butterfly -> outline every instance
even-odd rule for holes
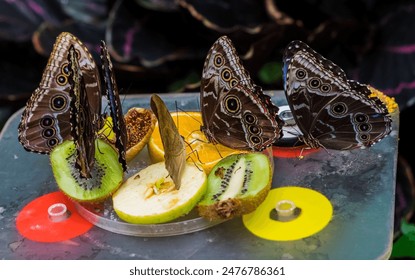
[[[101,91],[100,74],[95,62],[91,54],[83,43],[75,36],[67,32],[63,32],[57,37],[47,64],[45,68],[39,85],[32,94],[26,105],[21,118],[18,129],[18,139],[25,149],[31,152],[47,154],[57,145],[68,139],[72,139],[71,131],[70,112],[70,108],[71,98],[69,93],[71,89],[71,85],[69,81],[68,55],[70,46],[73,45],[79,62],[79,67],[82,74],[82,78],[89,108],[92,112],[93,118],[91,121],[94,126],[100,126],[101,116]]]
[[[103,125],[104,116],[101,112],[102,108],[102,87],[99,69],[87,48],[77,37],[70,33],[64,32],[57,37],[40,83],[28,101],[22,115],[18,130],[18,139],[25,149],[32,152],[47,154],[57,145],[68,139],[73,139],[82,135],[70,133],[75,118],[71,118],[71,107],[76,104],[70,100],[75,96],[70,94],[73,86],[79,86],[83,96],[78,101],[83,112],[88,111],[91,116],[90,123],[85,125],[91,126],[95,134]],[[127,141],[127,134],[117,87],[114,76],[112,63],[106,47],[105,42],[101,42],[101,54],[102,70],[105,82],[104,86],[113,122],[113,127],[116,137],[115,146],[119,154],[119,160],[126,171],[125,149]],[[72,45],[77,57],[72,56],[72,66],[74,71],[80,72],[72,77],[72,84],[68,78],[71,74],[68,66],[71,59],[69,52]],[[74,64],[77,59],[79,67]],[[78,79],[77,74],[82,78]]]
[[[101,54],[102,70],[104,79],[106,94],[108,101],[108,105],[110,109],[110,113],[113,123],[113,130],[115,134],[115,146],[118,151],[119,161],[122,165],[124,171],[127,171],[126,157],[127,135],[127,131],[125,121],[123,114],[119,93],[114,74],[113,69],[113,65],[105,42],[101,40]]]
[[[213,44],[208,53],[205,61],[202,74],[200,99],[203,124],[201,128],[208,140],[213,143],[219,143],[231,148],[245,150],[261,151],[275,143],[282,135],[283,122],[278,115],[279,108],[273,104],[269,96],[264,94],[261,88],[253,83],[248,72],[244,68],[235,49],[231,40],[226,36],[222,36]]]
[[[71,86],[69,91],[70,101],[70,111],[71,134],[74,140],[77,153],[75,165],[83,178],[92,178],[91,173],[95,160],[95,143],[97,127],[95,125],[93,121],[98,116],[94,116],[94,111],[90,109],[87,93],[85,89],[85,85],[79,62],[77,53],[74,46],[72,44],[69,48],[68,59],[68,68],[69,72],[68,81]]]
[[[298,127],[302,134],[298,139],[311,148],[318,148],[322,147],[326,149],[345,150],[369,147],[387,136],[391,131],[392,120],[384,103],[377,97],[373,96],[369,86],[352,80],[348,80],[345,73],[341,68],[312,49],[306,44],[300,41],[293,41],[286,46],[283,57],[284,89],[289,106]]]
[[[187,154],[186,155],[185,143],[176,126],[171,115],[162,99],[157,95],[155,94],[151,96],[151,107],[158,120],[161,139],[163,144],[166,170],[167,169],[170,176],[175,184],[176,189],[179,189],[181,184],[181,178],[185,167]]]

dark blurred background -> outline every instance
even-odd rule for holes
[[[414,146],[411,140],[411,122],[414,118],[415,88],[415,1],[337,0],[301,0],[295,1],[267,0],[92,0],[0,0],[0,128],[12,113],[23,107],[40,80],[57,35],[64,31],[71,32],[83,41],[98,61],[100,40],[106,40],[115,67],[117,82],[122,94],[177,92],[197,92],[204,59],[212,43],[220,36],[226,34],[231,38],[253,80],[266,90],[282,90],[282,51],[290,41],[296,39],[304,41],[317,51],[343,68],[351,79],[370,84],[396,100],[400,110],[400,129],[399,156],[396,191],[395,240],[391,259],[415,258],[415,245],[414,204],[415,190],[412,172],[415,165]]]

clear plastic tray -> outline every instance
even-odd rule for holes
[[[133,224],[125,222],[119,219],[112,207],[112,201],[108,200],[100,206],[103,207],[84,206],[86,205],[76,204],[77,209],[80,215],[95,225],[101,228],[115,233],[134,236],[147,237],[158,237],[180,235],[198,231],[209,228],[222,222],[221,221],[211,222],[197,215],[196,210],[192,210],[189,214],[171,222],[160,224]]]

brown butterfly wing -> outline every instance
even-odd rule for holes
[[[227,36],[222,36],[211,47],[206,57],[202,73],[201,86],[201,95],[200,93],[202,119],[205,127],[209,126],[213,122],[214,114],[218,105],[218,100],[235,85],[239,83],[252,90],[254,87],[248,72],[242,66],[241,62],[231,41]],[[204,131],[206,136],[210,142],[216,142],[215,137],[209,133],[209,129]]]
[[[186,156],[185,144],[183,139],[179,133],[177,128],[172,118],[170,113],[166,107],[162,99],[157,95],[152,95],[151,100],[151,106],[152,110],[155,114],[158,120],[160,134],[164,150],[165,164],[170,176],[175,184],[176,188],[179,189],[181,184],[181,179],[185,166],[186,160]]]
[[[45,153],[49,153],[53,147],[67,139],[71,139],[70,129],[69,102],[70,104],[69,92],[70,88],[68,62],[68,54],[70,45],[74,45],[79,61],[80,68],[82,72],[89,104],[94,114],[93,124],[99,127],[101,108],[101,94],[99,73],[94,60],[92,56],[86,47],[80,40],[70,33],[64,32],[57,37],[47,64],[44,71],[38,88],[33,92],[31,97],[28,101],[22,115],[18,130],[18,139],[25,149],[32,152]]]
[[[122,165],[125,172],[127,169],[126,158],[127,134],[127,130],[123,114],[118,88],[116,82],[112,64],[111,59],[104,41],[101,41],[101,54],[102,68],[105,86],[106,93],[110,110],[110,114],[113,121],[113,130],[116,136],[115,146],[118,151],[119,157],[119,161]]]
[[[323,147],[328,149],[347,150],[362,147],[369,147],[382,139],[391,132],[391,120],[386,107],[380,99],[373,95],[368,86],[347,79],[345,72],[338,66],[313,50],[307,45],[300,41],[293,41],[286,48],[284,55],[285,93],[292,112],[297,124],[303,135],[299,137],[306,145],[315,148]]]
[[[267,98],[263,97],[263,101],[258,95],[241,85],[236,85],[226,94],[221,96],[218,103],[220,104],[216,109],[214,113],[216,117],[208,128],[211,133],[215,136],[216,141],[224,145],[229,146],[235,149],[261,151],[267,147],[271,146],[280,136],[281,132],[280,125],[276,119],[278,111],[270,110],[266,103]]]
[[[93,121],[94,117],[90,107],[82,74],[75,50],[72,45],[69,50],[68,57],[70,73],[69,78],[69,82],[71,85],[69,93],[71,98],[70,109],[71,134],[74,140],[76,148],[76,161],[75,165],[83,178],[91,178],[91,173],[95,160],[95,145],[96,129],[94,128]]]
[[[271,101],[269,97],[263,94],[262,89],[253,83],[248,73],[243,66],[230,39],[223,35],[213,44],[207,55],[202,73],[200,98],[203,123],[202,130],[210,142],[216,143],[218,142],[231,148],[249,150],[262,150],[277,141],[281,136],[281,130],[283,123],[278,116],[278,108]],[[254,126],[263,132],[254,134],[249,132],[249,128],[254,129]],[[238,108],[238,110],[232,110],[233,106]]]
[[[69,111],[70,98],[67,92],[54,89],[43,89],[37,88],[32,97],[27,103],[26,108],[22,114],[22,120],[19,126],[19,140],[25,149],[32,152],[45,153],[49,153],[52,148],[66,139],[70,138]]]

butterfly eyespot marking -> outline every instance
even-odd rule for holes
[[[58,144],[58,140],[55,138],[51,138],[53,139],[49,139],[48,142],[47,141],[49,147],[53,147],[57,145]]]
[[[299,70],[296,70],[295,74],[297,78],[301,80],[305,78],[306,78],[306,71],[302,69],[297,69]]]
[[[245,113],[244,116],[244,118],[247,124],[252,124],[256,122],[256,118],[253,114],[249,113]]]
[[[55,129],[51,128],[46,128],[48,129],[44,129],[42,132],[42,136],[45,138],[50,138],[54,136],[56,132]]]
[[[367,132],[371,130],[372,126],[368,123],[363,123],[358,126],[359,131],[363,132]]]
[[[68,79],[66,75],[61,74],[57,76],[56,81],[58,85],[63,86],[67,84],[68,83]]]
[[[54,123],[54,119],[50,116],[44,116],[40,121],[41,128],[42,127],[49,127],[53,125]]]
[[[223,80],[228,81],[230,81],[232,77],[231,73],[229,69],[226,68],[222,71],[221,75]]]
[[[311,88],[315,89],[320,87],[321,83],[322,82],[318,79],[316,78],[312,78],[314,79],[309,80],[308,84]]]
[[[367,115],[363,114],[359,113],[361,114],[356,114],[354,118],[355,121],[359,123],[364,123],[368,121],[369,119]]]
[[[81,53],[76,47],[75,50],[75,54],[77,59],[80,59],[81,57]]]
[[[327,93],[330,92],[331,88],[332,87],[328,84],[324,84],[321,86],[321,90],[323,93]]]
[[[254,125],[250,125],[252,126],[249,126],[249,132],[253,134],[257,135],[261,133],[261,129],[258,127]]]
[[[342,102],[340,102],[333,104],[331,107],[331,112],[335,115],[339,116],[344,115],[347,111],[347,106],[346,104]]]
[[[365,133],[363,133],[359,135],[359,139],[364,142],[368,142],[370,139],[370,138],[369,134]]]
[[[251,136],[250,139],[252,143],[257,144],[261,144],[262,142],[260,137],[256,136]]]
[[[67,98],[62,95],[57,95],[52,98],[50,102],[51,108],[52,110],[57,111],[61,111],[66,108],[67,102]]]
[[[61,73],[64,75],[69,75],[69,70],[68,63],[64,63],[61,67]]]
[[[230,113],[235,114],[240,111],[241,106],[240,101],[237,97],[233,96],[227,96],[225,100],[225,109]]]
[[[216,54],[214,58],[214,64],[216,67],[220,67],[224,64],[224,60],[221,54]]]
[[[232,79],[230,82],[230,86],[233,87],[237,85],[238,81],[236,79]]]

